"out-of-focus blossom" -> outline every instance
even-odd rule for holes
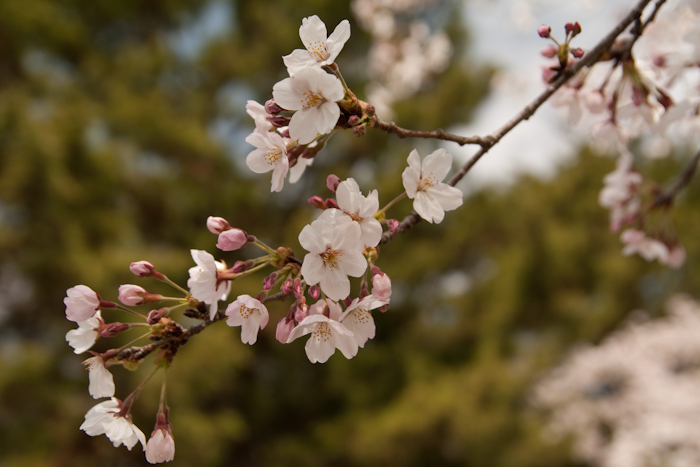
[[[289,169],[289,162],[287,156],[286,144],[283,138],[279,134],[272,132],[263,133],[256,131],[246,137],[246,141],[257,148],[247,155],[246,162],[247,166],[254,172],[259,174],[273,171],[272,180],[271,191],[278,192],[282,190],[284,183],[284,179]]]
[[[213,256],[205,251],[192,249],[191,254],[193,259],[197,265],[189,269],[190,278],[187,284],[193,297],[198,300],[210,305],[210,319],[213,319],[218,309],[218,300],[225,300],[230,290],[231,285],[230,281],[217,279],[217,271],[223,271],[225,267],[222,263],[215,261]]]
[[[123,443],[129,451],[139,441],[143,447],[146,443],[145,436],[141,430],[133,424],[129,417],[124,417],[120,415],[121,408],[121,402],[112,396],[111,400],[102,402],[90,409],[86,415],[84,423],[79,428],[91,436],[96,436],[104,434],[110,439],[115,447],[119,447]]]
[[[379,209],[378,191],[374,189],[367,197],[363,196],[357,183],[354,179],[350,178],[339,183],[336,190],[336,198],[339,208],[352,219],[358,223],[361,229],[361,242],[366,246],[374,247],[378,245],[382,235],[382,228],[380,222],[373,216]]]

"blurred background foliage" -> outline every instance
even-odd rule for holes
[[[62,300],[68,287],[85,283],[109,300],[115,300],[119,284],[136,282],[154,292],[170,292],[157,284],[136,279],[127,269],[131,261],[148,260],[183,286],[192,263],[189,248],[205,249],[230,263],[251,252],[219,254],[205,225],[207,215],[222,216],[273,245],[288,245],[302,255],[296,236],[315,214],[304,200],[315,193],[326,198],[325,175],[354,176],[365,192],[378,186],[383,203],[402,192],[401,175],[408,152],[416,146],[423,157],[437,146],[433,142],[403,141],[374,131],[360,139],[347,132],[336,135],[296,186],[286,186],[283,194],[269,194],[269,175],[255,176],[244,165],[251,147],[243,141],[254,125],[245,113],[245,101],[270,99],[272,85],[287,75],[280,57],[301,46],[297,31],[302,17],[318,14],[331,30],[341,19],[350,18],[353,33],[338,61],[351,88],[362,98],[369,38],[354,22],[348,2],[320,1],[153,0],[146,2],[55,0],[1,0],[0,5],[0,411],[0,467],[146,465],[141,449],[114,449],[105,437],[91,438],[78,429],[87,410],[96,403],[87,393],[87,374],[63,338],[73,325],[64,319]],[[541,436],[542,417],[528,406],[528,386],[580,341],[598,341],[639,307],[658,316],[667,297],[678,290],[698,296],[700,246],[688,234],[700,223],[700,190],[695,183],[684,195],[674,215],[689,261],[677,272],[621,255],[617,238],[608,231],[607,213],[596,204],[603,176],[614,168],[613,161],[585,151],[551,182],[524,178],[512,188],[477,192],[439,226],[423,224],[382,248],[378,264],[393,278],[394,290],[390,312],[376,315],[377,336],[349,362],[338,354],[323,365],[309,364],[301,342],[283,346],[274,340],[275,322],[287,312],[288,303],[272,303],[270,324],[253,347],[241,344],[238,330],[218,323],[183,347],[169,375],[169,402],[177,447],[174,465],[223,466],[291,465],[436,466],[570,466],[567,442],[551,445]],[[490,68],[469,61],[468,38],[456,2],[443,2],[446,29],[457,47],[449,69],[413,98],[396,104],[398,124],[411,128],[430,129],[467,121],[487,90]],[[134,409],[134,421],[149,436],[155,420],[160,385],[153,381],[142,393]],[[148,363],[133,373],[114,367],[118,398],[125,398],[150,371]],[[667,183],[680,166],[671,159],[647,165]],[[262,276],[235,283],[231,295],[258,292]],[[95,351],[119,346],[136,336],[99,341]],[[411,209],[406,202],[390,214],[399,219]],[[104,313],[109,320],[129,320],[126,316]]]

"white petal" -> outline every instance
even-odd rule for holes
[[[328,101],[324,103],[317,109],[315,118],[316,120],[316,128],[319,134],[328,134],[334,129],[338,121],[340,114],[340,109],[337,103]]]
[[[315,285],[322,279],[326,271],[325,263],[318,253],[309,253],[304,258],[301,269],[301,274],[308,285]]]
[[[304,227],[298,237],[299,242],[304,249],[310,252],[319,254],[324,252],[326,249],[326,242],[323,238],[322,233],[322,226],[323,222],[320,218],[310,224]]]
[[[269,163],[265,156],[269,151],[261,149],[257,149],[249,153],[246,159],[246,165],[254,172],[260,174],[268,172],[274,169],[275,165]]]
[[[367,267],[367,261],[361,252],[353,250],[344,250],[339,265],[340,269],[346,274],[353,277],[359,277],[363,275]]]
[[[438,203],[430,199],[428,195],[423,191],[419,191],[416,195],[413,205],[415,211],[425,220],[431,223],[435,220],[436,223],[440,223],[444,217],[444,212]]]
[[[295,80],[296,79],[291,77],[282,80],[273,86],[273,98],[278,105],[284,109],[292,111],[298,110],[302,108],[301,94],[298,89],[298,85]]]
[[[284,158],[284,162],[277,164],[273,171],[272,177],[271,192],[280,192],[284,185],[284,180],[289,169],[289,164],[286,156],[281,156]]]
[[[383,234],[383,230],[380,222],[376,218],[370,217],[363,220],[360,224],[362,232],[361,237],[361,241],[364,245],[372,247],[376,247],[379,243]]]
[[[430,173],[432,173],[436,181],[441,182],[445,177],[451,168],[452,164],[452,156],[446,153],[445,149],[441,148],[436,150],[424,159],[422,165],[422,173],[424,178]]]
[[[292,53],[283,57],[283,61],[291,77],[293,76],[299,71],[307,67],[318,66],[318,62],[315,57],[311,56],[307,50],[303,49],[295,49]]]
[[[342,20],[336,27],[332,34],[328,38],[327,42],[330,55],[327,61],[332,63],[338,55],[349,38],[351,34],[350,24],[348,20]]]
[[[343,324],[336,322],[330,322],[334,331],[335,345],[343,354],[348,359],[354,357],[358,351],[358,345],[353,334],[343,326]],[[340,328],[345,328],[343,333]]]
[[[333,300],[339,300],[347,298],[350,293],[350,283],[347,275],[342,272],[339,267],[333,270],[327,269],[321,279],[319,284],[321,289],[327,296]],[[366,267],[366,261],[365,263],[365,269]]]
[[[419,182],[420,172],[409,166],[403,171],[402,175],[403,185],[407,193],[408,198],[413,199],[415,198]]]
[[[451,186],[444,183],[441,183],[436,186],[429,189],[427,193],[429,197],[438,203],[444,211],[450,211],[457,208],[463,204],[463,192],[457,188]]]
[[[349,178],[346,180],[339,183],[336,192],[336,200],[341,210],[354,214],[358,212],[360,204],[361,194],[358,184],[354,179]]]
[[[313,49],[316,42],[326,43],[327,37],[327,30],[325,24],[316,14],[315,15],[302,19],[302,24],[299,31],[300,37],[306,49],[310,51]]]
[[[314,109],[300,109],[292,117],[289,126],[289,131],[291,139],[298,140],[300,144],[307,144],[314,140],[318,134],[316,128],[317,126],[314,117],[317,113]]]

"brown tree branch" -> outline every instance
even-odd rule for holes
[[[521,122],[530,118],[542,104],[548,100],[555,92],[584,67],[591,66],[601,59],[606,52],[610,51],[616,38],[625,31],[630,24],[639,20],[644,9],[652,0],[641,0],[634,9],[630,11],[620,23],[580,60],[573,66],[563,70],[560,77],[554,82],[548,85],[542,93],[504,125],[490,135],[480,138],[482,147],[454,174],[448,182],[452,187],[461,180],[478,161],[482,157],[508,133]],[[399,228],[394,232],[389,231],[384,233],[380,244],[385,244],[397,235],[410,229],[422,220],[420,216],[414,211],[401,221]],[[657,0],[657,4],[653,15],[666,0]]]
[[[684,169],[675,185],[665,191],[663,191],[656,196],[653,203],[653,207],[672,204],[675,198],[691,181],[696,171],[700,157],[700,151],[699,149],[693,158]]]

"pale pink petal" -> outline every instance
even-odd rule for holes
[[[342,258],[339,264],[340,269],[346,274],[353,277],[360,277],[365,271],[367,267],[367,261],[360,251],[353,250],[343,250]]]
[[[302,41],[307,50],[311,51],[318,42],[325,44],[327,37],[327,30],[325,24],[316,14],[315,15],[302,19],[302,24],[299,31],[299,34]]]
[[[350,293],[350,283],[348,277],[338,268],[331,270],[327,269],[319,282],[321,289],[327,296],[333,300],[339,300],[347,298]]]
[[[429,173],[432,173],[435,180],[441,182],[445,177],[451,168],[452,166],[452,156],[442,148],[436,150],[424,158],[422,165],[422,170],[423,178],[426,178]]]
[[[314,140],[318,133],[316,129],[317,126],[313,116],[318,112],[308,112],[315,109],[301,109],[294,114],[290,120],[289,129],[290,136],[292,140],[298,140],[300,144],[307,144]]]

